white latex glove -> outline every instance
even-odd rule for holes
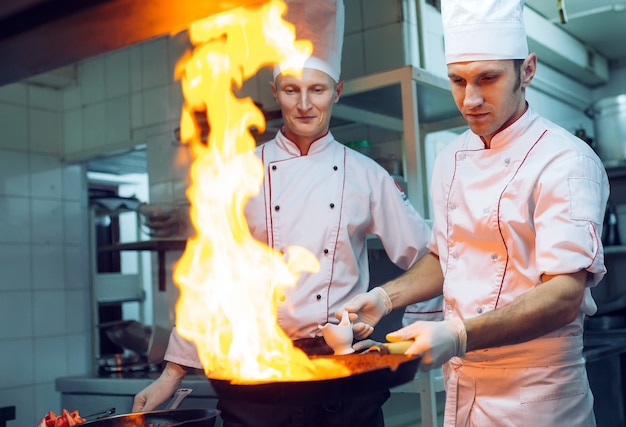
[[[339,319],[344,310],[348,311],[350,320],[353,324],[353,333],[355,338],[359,339],[363,339],[369,336],[373,331],[375,326],[383,316],[390,313],[392,309],[392,304],[388,295],[384,289],[380,287],[375,287],[368,292],[357,295],[346,304],[343,309],[337,312],[335,316],[339,315]]]
[[[363,351],[368,350],[370,347],[375,346],[381,344],[380,342],[370,339],[366,339],[364,340],[358,341],[353,344],[352,347],[357,353]]]
[[[160,405],[173,396],[176,391],[179,387],[186,373],[185,368],[172,362],[168,362],[165,368],[159,377],[153,382],[137,394],[134,398],[132,412],[149,411],[153,410]]]
[[[419,371],[427,371],[438,367],[445,363],[451,358],[456,356],[461,357],[465,355],[467,336],[465,326],[462,320],[457,317],[451,320],[439,321],[418,321],[399,330],[391,333],[386,336],[388,341],[393,342],[414,339],[414,343],[406,350],[405,354],[414,355],[418,355],[422,357],[419,367]]]

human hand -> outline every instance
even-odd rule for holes
[[[149,411],[153,410],[160,405],[173,396],[173,395],[179,387],[186,372],[183,367],[168,361],[164,370],[158,378],[135,396],[133,402],[132,412]]]
[[[393,342],[414,339],[413,344],[406,350],[405,354],[414,355],[418,355],[422,357],[419,367],[419,371],[427,371],[436,368],[440,366],[451,358],[457,356],[461,357],[465,355],[467,336],[465,326],[462,320],[458,318],[453,318],[452,320],[438,321],[418,321],[399,330],[386,335],[388,341]]]
[[[357,353],[362,352],[369,349],[374,346],[380,345],[380,342],[370,339],[363,339],[365,340],[358,341],[353,344],[352,347]]]
[[[343,309],[334,314],[341,319],[344,309],[349,312],[350,321],[353,323],[353,329],[354,337],[358,339],[363,339],[368,337],[373,331],[375,326],[383,316],[390,313],[392,309],[392,304],[388,295],[384,289],[380,287],[375,287],[368,292],[357,295],[348,302]]]

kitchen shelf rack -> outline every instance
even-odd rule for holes
[[[169,251],[183,251],[185,248],[187,240],[180,238],[160,238],[148,240],[108,245],[99,247],[98,251],[152,251],[157,253],[158,261],[158,290],[162,292],[166,291],[166,274],[165,253]]]

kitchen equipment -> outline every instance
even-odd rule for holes
[[[319,403],[337,401],[349,396],[375,392],[391,388],[414,379],[421,357],[393,354],[366,353],[341,356],[323,356],[311,358],[331,359],[345,365],[352,371],[352,375],[345,377],[305,381],[280,381],[264,383],[244,384],[234,384],[227,380],[210,378],[209,379],[220,400],[244,401],[252,403],[279,403],[283,405],[309,403]]]
[[[146,354],[149,346],[151,334],[151,329],[134,320],[124,320],[118,321],[103,323],[98,327],[103,328],[108,338],[115,344],[122,348],[130,350],[140,355]]]
[[[604,98],[594,103],[589,111],[594,120],[595,137],[598,154],[607,166],[618,166],[626,157],[626,94]]]
[[[177,236],[181,231],[183,227],[182,215],[185,213],[182,205],[171,203],[141,203],[137,209],[139,216],[142,229],[146,234],[152,237],[161,238]]]
[[[168,410],[162,410],[125,414],[85,422],[80,424],[81,427],[135,427],[139,426],[160,427],[213,427],[220,410],[214,409],[172,409]]]

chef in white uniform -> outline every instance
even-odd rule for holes
[[[446,146],[436,158],[430,191],[434,212],[433,232],[429,245],[430,252],[401,277],[354,299],[346,306],[354,320],[373,326],[389,307],[401,307],[444,289],[444,322],[417,322],[388,335],[388,340],[415,340],[406,353],[422,355],[422,371],[444,365],[446,400],[444,426],[596,426],[583,352],[583,320],[597,311],[589,288],[596,286],[606,271],[601,240],[603,217],[609,193],[608,179],[602,163],[586,143],[555,124],[541,117],[525,100],[525,89],[531,82],[538,62],[535,53],[529,54],[523,22],[523,0],[442,0],[445,49],[452,94],[470,129]]]
[[[317,326],[336,321],[334,313],[353,297],[368,290],[369,284],[367,237],[372,234],[379,238],[388,256],[396,265],[405,270],[426,253],[430,229],[388,172],[370,158],[336,141],[329,129],[332,107],[338,101],[344,85],[340,78],[340,66],[344,24],[344,7],[342,1],[293,0],[288,2],[287,19],[295,24],[297,39],[308,39],[314,42],[314,54],[305,64],[300,77],[275,69],[275,81],[270,83],[274,97],[281,108],[284,124],[274,139],[257,147],[256,153],[264,164],[264,181],[259,195],[248,202],[245,211],[251,233],[258,240],[277,250],[285,250],[290,246],[305,247],[319,259],[321,269],[315,274],[303,274],[295,287],[288,289],[278,308],[278,322],[295,344],[310,355],[333,354],[325,343]],[[168,362],[160,378],[136,396],[133,411],[150,410],[169,398],[180,383],[187,367],[202,368],[194,344],[186,341],[174,329],[165,357]],[[383,426],[381,407],[390,394],[386,390],[361,403],[360,396],[351,396],[351,402],[343,402],[344,415],[330,407],[331,416],[327,418],[323,408],[306,408],[305,417],[313,425],[350,425]],[[221,401],[222,418],[231,418],[226,425],[263,426],[288,426],[294,409],[251,407],[236,403],[234,410]],[[441,312],[443,305],[441,296],[428,303]]]

